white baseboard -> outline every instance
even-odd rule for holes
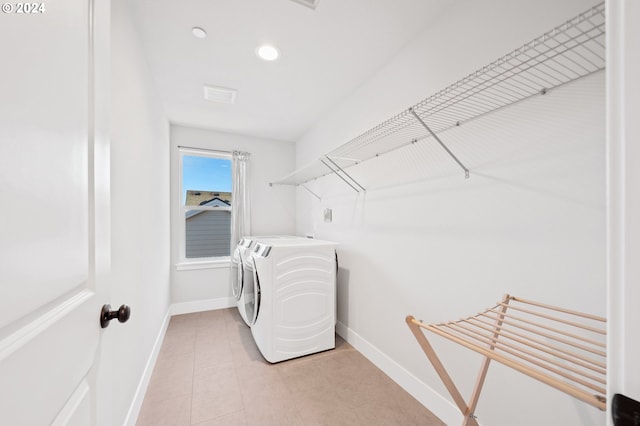
[[[446,424],[461,424],[463,419],[461,414],[453,403],[446,399],[399,364],[341,322],[337,322],[336,326],[336,330],[338,334],[416,399],[438,417]]]
[[[135,392],[134,397],[124,422],[124,426],[135,426],[141,409],[148,386],[163,342],[169,322],[171,314],[171,307],[169,307],[166,314],[159,332],[154,343],[151,353],[144,369],[143,374]]]
[[[224,297],[226,298],[221,298],[201,300],[177,303],[171,304],[171,315],[176,315],[192,313],[213,310],[229,308],[237,306],[237,303],[235,297]]]

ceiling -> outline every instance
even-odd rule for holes
[[[315,10],[289,0],[131,0],[134,20],[140,34],[152,75],[170,121],[174,124],[205,128],[286,141],[296,141],[318,120],[369,78],[407,43],[440,16],[453,0],[319,0]],[[235,104],[214,103],[203,99],[204,84],[236,89],[238,93]],[[255,48],[264,43],[272,44],[280,50],[280,57],[276,62],[267,62],[257,58]],[[195,38],[190,32],[193,26],[204,28],[209,35],[204,39]]]

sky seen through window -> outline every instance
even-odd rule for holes
[[[182,205],[185,203],[187,190],[213,191],[216,192],[232,192],[231,159],[226,159],[201,156],[189,156],[185,155],[183,158],[182,171],[183,169],[182,184],[183,182]]]

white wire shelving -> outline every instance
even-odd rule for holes
[[[448,130],[508,106],[538,95],[543,95],[554,89],[605,69],[605,4],[601,3],[484,67],[383,122],[342,145],[307,166],[297,170],[273,183],[283,185],[303,185],[311,180],[334,173],[356,192],[366,191],[348,172],[349,167],[432,137],[460,168],[468,179],[470,172],[461,159],[447,147],[440,135]]]

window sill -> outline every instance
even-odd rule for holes
[[[230,265],[230,257],[224,257],[219,259],[211,260],[190,261],[182,262],[176,264],[176,270],[180,271],[189,270],[211,269],[222,268],[228,268]]]

